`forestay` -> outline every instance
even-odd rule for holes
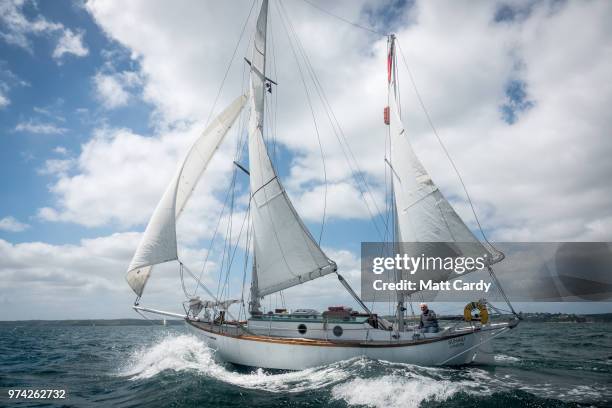
[[[176,223],[197,183],[223,139],[239,115],[247,100],[247,96],[243,95],[235,100],[217,117],[213,121],[195,142],[180,165],[151,217],[138,247],[128,268],[127,281],[137,295],[141,296],[152,269],[154,265],[178,259],[176,235]]]
[[[337,265],[327,257],[313,238],[295,210],[276,174],[269,157],[263,137],[264,109],[264,98],[266,90],[265,61],[268,1],[264,0],[259,14],[253,46],[250,79],[251,94],[250,98],[251,112],[249,127],[249,152],[251,203],[251,210],[254,233],[254,273],[252,297],[258,298],[313,279],[335,271]]]

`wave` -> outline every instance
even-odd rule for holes
[[[141,348],[132,353],[127,363],[120,371],[120,375],[129,377],[133,380],[150,378],[164,371],[169,370],[177,372],[184,371],[193,371],[224,382],[246,388],[263,390],[273,392],[299,392],[324,387],[345,380],[350,376],[350,372],[342,367],[347,362],[341,362],[323,367],[292,372],[280,373],[271,373],[259,368],[251,373],[239,373],[229,369],[215,360],[213,351],[202,341],[193,335],[180,335],[164,338],[150,346]]]
[[[460,391],[466,391],[464,384],[443,380],[436,380],[423,376],[416,376],[389,375],[376,378],[357,378],[336,386],[332,390],[333,399],[341,399],[350,405],[364,405],[374,407],[417,407],[425,400],[443,401]]]
[[[193,335],[168,335],[150,345],[134,350],[120,369],[119,374],[132,380],[149,379],[165,371],[183,372],[187,371],[242,388],[279,393],[299,393],[326,389],[333,400],[343,401],[347,404],[374,407],[416,407],[425,401],[444,401],[461,392],[471,395],[489,395],[495,392],[508,392],[519,389],[541,397],[558,398],[562,400],[575,400],[587,396],[595,399],[602,398],[602,394],[596,391],[595,387],[578,387],[573,390],[561,389],[551,384],[529,384],[512,375],[505,374],[499,377],[492,371],[476,367],[458,368],[438,367],[427,367],[358,358],[306,370],[280,373],[259,369],[248,372],[238,372],[230,365],[222,364],[215,360],[213,351],[201,340]],[[521,360],[511,356],[496,354],[495,363],[511,364]]]
[[[343,400],[350,405],[365,405],[375,407],[417,407],[422,401],[430,399],[442,401],[466,387],[465,383],[441,379],[446,371],[453,371],[445,368],[423,367],[357,358],[315,368],[292,372],[273,373],[258,369],[250,373],[240,373],[229,369],[215,360],[213,351],[207,347],[205,343],[193,335],[180,335],[163,337],[152,345],[141,348],[133,352],[118,374],[134,380],[151,378],[167,370],[178,372],[191,371],[227,383],[245,388],[274,392],[285,392],[296,393],[329,387],[333,399]],[[372,378],[359,378],[369,374]]]

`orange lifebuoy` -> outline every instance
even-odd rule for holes
[[[478,309],[481,323],[485,325],[488,321],[489,316],[488,311],[485,304],[478,302],[470,302],[465,306],[464,311],[464,319],[469,322],[473,320],[472,313],[475,309]]]

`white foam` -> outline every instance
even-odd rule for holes
[[[175,337],[167,337],[163,338],[154,344],[149,346],[142,347],[131,354],[126,365],[121,370],[120,375],[132,377],[134,379],[142,379],[152,377],[165,370],[179,371],[188,370],[199,370],[209,364],[211,359],[211,355],[210,351],[206,345],[193,336],[180,335]]]
[[[442,380],[437,380],[423,376],[406,373],[407,375],[390,375],[368,379],[362,378],[355,379],[333,387],[332,392],[333,398],[343,400],[350,405],[363,405],[371,407],[418,407],[423,401],[428,400],[444,401],[462,389],[465,384]]]
[[[519,362],[520,360],[519,358],[507,355],[502,354],[498,354],[494,356],[495,362]]]
[[[322,387],[345,380],[350,376],[349,372],[342,367],[351,362],[342,362],[330,365],[325,367],[278,374],[272,374],[260,369],[252,373],[244,374],[228,370],[222,365],[215,361],[213,353],[204,342],[192,335],[182,335],[163,338],[151,346],[144,347],[132,353],[127,363],[120,372],[120,375],[130,377],[134,380],[150,378],[166,370],[179,371],[189,370],[218,380],[245,388],[265,390],[272,392],[299,392]]]
[[[602,398],[603,394],[594,388],[590,386],[586,385],[580,385],[568,391],[568,395],[576,397],[584,397],[586,396],[595,399]]]

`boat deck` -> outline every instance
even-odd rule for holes
[[[377,341],[373,340],[348,340],[326,339],[312,339],[295,337],[279,337],[262,335],[250,333],[246,328],[232,324],[224,324],[220,325],[192,320],[185,320],[188,324],[207,333],[253,341],[284,344],[337,347],[394,347],[415,345],[436,342],[464,336],[481,330],[480,328],[470,327],[461,330],[451,331],[444,331],[425,337],[409,340],[405,339]]]
[[[325,317],[321,315],[306,315],[284,314],[274,314],[272,315],[251,316],[249,320],[257,321],[272,322],[318,323],[322,323],[326,322],[329,324],[337,323],[348,324],[362,324],[368,322],[368,316],[351,316],[348,318],[343,318]]]

